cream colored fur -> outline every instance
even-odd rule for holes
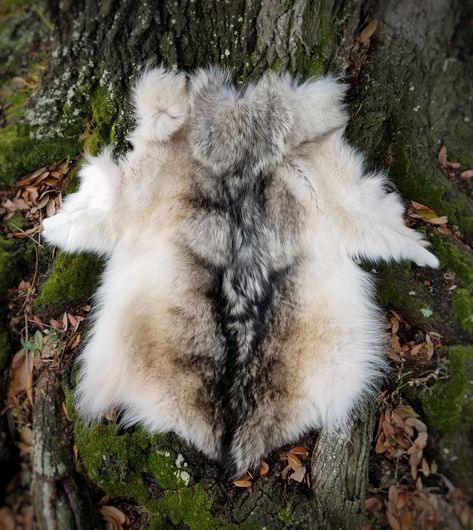
[[[185,314],[195,328],[202,351],[220,352],[218,333],[210,324],[214,315],[195,293],[199,284],[182,244],[189,246],[203,259],[214,259],[216,264],[225,262],[228,234],[222,220],[193,218],[192,232],[186,231],[186,201],[192,199],[196,175],[202,175],[199,163],[205,166],[209,150],[196,163],[201,137],[190,146],[189,138],[202,133],[191,117],[203,112],[202,105],[224,102],[225,108],[215,107],[216,117],[237,112],[235,105],[263,105],[269,90],[287,110],[288,119],[276,140],[281,148],[272,159],[275,186],[287,190],[299,206],[303,222],[297,244],[272,232],[265,234],[271,260],[282,268],[304,255],[294,281],[294,298],[299,306],[284,346],[283,370],[279,376],[287,378],[288,398],[277,407],[288,411],[284,420],[267,428],[271,435],[253,437],[253,447],[239,446],[234,452],[239,471],[256,463],[265,452],[293,440],[309,429],[342,428],[356,405],[370,395],[385,370],[384,338],[379,311],[373,303],[373,286],[370,276],[357,265],[358,260],[385,261],[413,260],[419,266],[439,266],[420,234],[404,226],[402,198],[395,192],[389,192],[386,175],[365,171],[362,155],[348,145],[343,135],[347,117],[342,102],[344,87],[329,77],[299,85],[289,78],[270,77],[243,95],[221,82],[225,75],[215,70],[199,71],[189,85],[184,75],[159,69],[148,71],[137,84],[134,95],[138,125],[130,138],[135,148],[116,164],[107,150],[98,157],[89,157],[80,172],[81,189],[67,198],[56,216],[44,220],[43,238],[69,252],[88,250],[108,256],[108,265],[96,297],[96,310],[91,334],[80,357],[81,371],[75,402],[86,421],[97,421],[111,408],[123,408],[125,424],[141,423],[151,431],[174,431],[213,458],[219,458],[220,446],[205,413],[192,397],[200,386],[191,370],[180,371],[172,355],[189,329],[175,316]],[[206,88],[215,78],[219,91],[204,101]],[[207,165],[214,170],[225,156],[223,151]],[[277,350],[279,342],[269,337],[268,352]],[[233,157],[240,156],[236,145]]]

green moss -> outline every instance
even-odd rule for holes
[[[401,312],[406,319],[413,324],[423,327],[433,328],[440,317],[431,307],[432,301],[422,284],[415,277],[409,263],[403,263],[395,265],[381,265],[377,268],[378,272],[376,285],[377,289],[377,300],[379,305],[384,308],[388,307],[393,308]]]
[[[473,297],[467,289],[456,289],[453,294],[452,301],[452,313],[456,320],[465,330],[473,333]]]
[[[456,273],[457,275],[467,287],[473,289],[473,255],[470,249],[464,245],[446,236],[442,236],[438,232],[434,231],[431,236],[434,251],[443,266]]]
[[[222,526],[217,526],[217,522],[210,512],[213,502],[212,500],[203,489],[201,485],[198,484],[188,488],[182,488],[176,491],[166,491],[159,503],[159,508],[166,513],[167,517],[175,526],[183,523],[191,530],[212,530]]]
[[[90,135],[86,137],[84,144],[84,148],[89,152],[95,155],[105,146],[112,142],[114,135],[112,125],[112,104],[106,91],[101,88],[97,88],[92,94],[89,101],[92,118],[91,129]]]
[[[13,271],[13,261],[12,256],[13,246],[13,242],[2,237],[0,237],[0,301],[3,301],[7,289],[10,285],[11,278]]]
[[[29,96],[31,92],[31,89],[27,88],[12,90],[5,99],[4,106],[5,104],[5,118],[9,121],[22,115],[26,106]]]
[[[5,222],[5,223],[8,228],[10,232],[16,232],[20,230],[18,229],[21,229],[25,223],[26,219],[25,218],[21,212],[17,211],[13,216]]]
[[[74,156],[82,149],[78,137],[72,136],[37,139],[30,136],[30,128],[25,125],[10,124],[0,129],[0,186],[10,186],[20,177],[36,169],[53,161]]]
[[[449,361],[448,367],[449,377],[446,382],[440,382],[433,387],[422,392],[421,397],[423,407],[430,424],[434,426],[436,430],[442,434],[453,432],[461,425],[472,424],[473,420],[473,410],[472,385],[468,371],[468,366],[473,367],[473,348],[465,346],[453,346],[446,349]]]
[[[28,5],[28,0],[3,0],[0,4],[0,16],[4,16],[24,6]]]
[[[41,293],[39,297],[36,301],[37,305],[56,304],[67,302],[76,304],[84,301],[90,297],[96,291],[100,276],[103,270],[103,261],[92,255],[84,253],[70,255],[62,252],[58,254],[49,277],[43,285],[41,289]]]
[[[438,168],[433,166],[432,160],[436,160],[435,153],[426,161],[413,147],[418,145],[418,140],[414,138],[410,139],[402,134],[399,141],[393,145],[395,163],[392,172],[395,183],[404,197],[415,200],[428,206],[436,211],[440,215],[447,215],[451,224],[458,225],[463,233],[473,236],[473,202],[459,191],[443,176]]]
[[[271,70],[272,70],[277,73],[280,73],[283,65],[282,59],[277,58],[272,62],[271,66]]]
[[[284,507],[277,515],[279,520],[286,526],[290,524],[292,520],[292,516],[291,512],[288,507]]]
[[[77,418],[73,409],[72,398],[70,391],[66,393],[66,405],[69,417],[75,418],[75,437],[80,460],[90,479],[109,495],[132,498],[147,508],[152,515],[152,528],[167,528],[171,525],[183,524],[191,530],[211,530],[215,529],[236,530],[237,527],[215,517],[211,512],[213,501],[200,484],[188,485],[190,478],[182,455],[176,455],[167,437],[163,435],[149,435],[140,429],[132,433],[118,434],[116,424],[112,423],[98,425],[92,428],[85,427]],[[157,485],[158,495],[150,491],[150,476]]]

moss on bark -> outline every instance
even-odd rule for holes
[[[90,479],[107,493],[113,496],[130,498],[147,508],[151,515],[151,529],[168,528],[169,524],[178,525],[183,524],[191,530],[237,529],[237,527],[212,514],[213,499],[200,484],[190,484],[191,478],[183,455],[176,452],[170,440],[164,435],[150,435],[141,429],[131,433],[118,433],[116,423],[101,424],[91,428],[84,426],[76,417],[74,427],[75,437],[81,463]]]
[[[93,295],[97,287],[103,268],[103,261],[95,256],[87,253],[70,254],[59,252],[55,260],[53,266],[48,278],[42,286],[40,295],[35,302],[39,305],[58,304],[68,303],[73,304],[77,304],[85,301]]]
[[[444,467],[458,480],[462,487],[470,496],[473,492],[473,478],[471,474],[473,467],[473,447],[471,443],[473,432],[473,347],[456,345],[446,348],[443,353],[448,358],[448,379],[437,383],[432,387],[422,390],[419,395],[429,425],[438,433],[436,441],[437,451]]]

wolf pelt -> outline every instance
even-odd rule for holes
[[[223,466],[230,478],[258,465],[261,457],[272,449],[293,441],[309,429],[342,429],[354,408],[371,393],[385,370],[384,339],[379,310],[374,303],[371,277],[358,266],[358,260],[385,261],[413,260],[418,266],[439,266],[420,234],[404,226],[402,201],[382,173],[366,172],[362,155],[347,144],[343,132],[348,119],[343,103],[345,86],[329,77],[302,82],[270,73],[240,91],[233,86],[225,72],[216,68],[201,69],[189,76],[160,68],[145,72],[134,89],[137,126],[129,138],[134,148],[116,164],[107,149],[99,157],[89,157],[80,172],[80,190],[66,198],[57,215],[44,220],[44,239],[68,252],[94,251],[110,258],[97,295],[97,306],[91,334],[80,356],[80,378],[76,392],[77,408],[87,421],[99,420],[111,408],[122,410],[121,421],[126,425],[140,423],[151,431],[174,431]]]

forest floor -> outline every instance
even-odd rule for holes
[[[69,373],[73,359],[82,344],[91,307],[89,300],[51,308],[41,300],[49,289],[58,289],[56,285],[46,282],[55,253],[54,249],[46,247],[41,239],[41,222],[43,218],[53,215],[60,204],[63,190],[69,188],[80,160],[76,159],[53,161],[20,179],[13,187],[0,192],[3,241],[15,245],[17,255],[24,253],[23,273],[8,287],[7,308],[8,330],[12,343],[17,345],[16,352],[8,359],[5,401],[1,413],[6,424],[13,457],[6,475],[4,506],[0,508],[0,529],[5,530],[20,528],[27,530],[33,528],[33,512],[31,494],[33,438],[32,419],[36,385],[45,372]],[[389,527],[395,530],[407,530],[411,528],[434,529],[443,523],[448,528],[471,528],[473,513],[466,500],[460,484],[451,482],[436,459],[435,439],[430,436],[429,425],[417,410],[416,399],[408,400],[409,390],[423,388],[426,392],[438,381],[452,382],[455,376],[450,365],[463,353],[459,351],[448,361],[437,353],[442,347],[442,337],[437,333],[414,327],[397,311],[386,310],[386,334],[389,338],[387,352],[393,368],[390,379],[378,396],[377,426],[371,451],[369,495],[365,503],[366,519],[364,530]],[[261,466],[259,477],[245,476],[233,484],[242,495],[251,495],[254,482],[274,473],[290,486],[291,482],[309,485],[309,456],[314,440],[314,435],[307,437],[296,446],[275,452]],[[144,520],[132,499],[114,498],[97,491],[96,505],[109,529],[140,528]],[[419,203],[411,202],[407,205],[406,224],[414,227],[425,226],[442,233],[451,232],[447,219]],[[456,290],[456,276],[446,271],[443,276],[446,290]],[[71,428],[70,450],[78,464],[81,458]],[[72,423],[70,405],[65,399],[61,413]],[[453,411],[443,410],[447,423]],[[114,412],[110,411],[107,421],[114,422]],[[431,281],[427,277],[423,281],[428,288]]]
[[[5,310],[0,321],[0,492],[0,530],[29,529],[34,527],[32,488],[35,471],[32,417],[42,379],[52,376],[63,382],[64,402],[57,413],[67,426],[67,448],[79,474],[89,474],[91,496],[108,530],[145,528],[151,517],[134,495],[110,494],[113,488],[100,487],[90,471],[104,456],[99,450],[113,439],[123,440],[115,430],[115,411],[111,411],[103,425],[110,428],[100,445],[89,444],[98,454],[85,454],[87,435],[75,414],[71,399],[74,360],[86,336],[93,295],[103,265],[89,255],[67,256],[45,245],[41,239],[41,220],[54,214],[61,202],[62,194],[75,190],[80,157],[66,155],[79,153],[86,144],[91,149],[111,136],[109,108],[98,91],[90,99],[77,133],[71,133],[69,139],[54,139],[54,145],[33,141],[23,130],[21,116],[46,67],[47,50],[28,39],[24,21],[20,31],[25,44],[3,69],[6,75],[0,86],[0,306]],[[370,458],[368,495],[363,516],[362,530],[389,528],[395,530],[448,528],[473,530],[471,440],[473,420],[472,394],[473,360],[471,347],[454,344],[467,344],[472,330],[473,273],[471,251],[458,228],[440,211],[432,210],[427,200],[425,205],[412,201],[406,202],[406,224],[426,232],[442,262],[441,271],[408,270],[407,277],[415,276],[415,282],[407,281],[405,291],[383,298],[391,373],[378,396],[376,424]],[[296,488],[305,491],[307,497],[318,494],[310,489],[310,462],[317,435],[313,432],[293,447],[285,447],[267,456],[257,477],[246,476],[222,491],[237,498],[254,496],[259,482],[276,478],[288,494]],[[440,146],[434,163],[448,180],[466,195],[470,195],[473,169],[450,160],[446,148]],[[366,47],[352,57],[353,67],[358,73],[367,59]],[[417,302],[419,319],[414,323],[408,315],[406,300]],[[283,508],[278,514],[280,525],[291,527],[291,512]],[[439,318],[450,318],[452,306],[460,324],[440,326]],[[361,47],[377,29],[374,24],[358,39]],[[150,475],[145,494],[158,488]],[[40,11],[33,24],[48,25]],[[180,471],[179,484],[188,482],[185,469]],[[421,287],[435,304],[425,304]],[[462,460],[463,444],[469,446],[469,456]],[[133,486],[126,476],[121,492]],[[6,25],[0,6],[0,23]],[[412,167],[405,176],[412,178]]]

